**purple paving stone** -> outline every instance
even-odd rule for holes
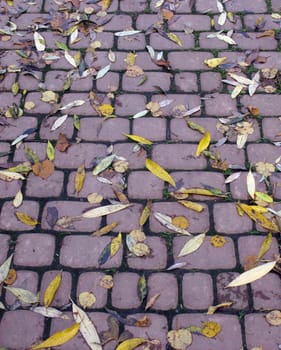
[[[151,254],[149,256],[145,257],[128,256],[127,261],[130,268],[142,270],[159,270],[165,268],[167,264],[167,250],[164,238],[154,237],[148,236],[144,242],[144,243],[148,245],[151,250]]]
[[[42,96],[42,94],[38,92],[29,92],[26,97],[25,102],[32,102],[36,105],[34,106],[36,107],[32,108],[32,113],[42,113],[47,114],[51,112],[53,106],[50,104],[41,100]],[[24,111],[25,113],[29,113],[29,112],[25,107]]]
[[[211,29],[211,21],[209,16],[203,15],[175,15],[173,19],[169,25],[169,28],[173,31],[183,31],[187,28],[189,27],[193,29],[195,31],[207,31]]]
[[[273,11],[280,11],[281,9],[281,1],[279,0],[271,0],[271,4]]]
[[[254,106],[258,108],[259,108],[260,112],[261,115],[266,116],[279,116],[280,113],[281,103],[280,99],[278,95],[262,94],[258,94],[260,95],[255,95],[251,97],[249,96],[244,96],[241,98],[241,102],[244,107],[245,111],[248,105],[249,106]]]
[[[112,72],[108,72],[105,76],[101,78],[96,81],[96,86],[98,91],[107,92],[113,92],[119,89],[119,74],[117,73]]]
[[[0,152],[2,152],[6,154],[7,154],[6,156],[0,157],[0,164],[5,164],[5,165],[7,164],[8,156],[9,151],[10,153],[10,145],[9,143],[1,142],[0,143]]]
[[[167,127],[166,124],[166,120],[157,118],[145,117],[147,118],[142,118],[134,120],[133,123],[133,134],[139,135],[148,139],[151,141],[162,141],[166,140],[166,131]]]
[[[86,102],[82,105],[77,107],[73,107],[65,110],[65,113],[68,114],[89,115],[88,116],[96,115],[95,109],[93,108],[91,102],[90,104],[88,93],[65,93],[62,98],[61,105],[64,106],[74,101],[75,100],[82,100]]]
[[[281,189],[280,185],[281,181],[280,175],[279,173],[275,173],[270,176],[270,182],[272,186],[273,192],[273,197],[276,199],[280,199],[281,197]]]
[[[121,211],[108,215],[106,219],[107,220],[107,224],[111,224],[112,222],[116,222],[120,223],[112,230],[115,232],[130,232],[130,231],[139,227],[139,219],[143,208],[142,205],[134,203],[129,207]]]
[[[6,91],[11,91],[11,87],[14,82],[15,82],[16,78],[16,74],[15,74],[10,73],[3,76],[5,77],[1,76],[0,86],[0,90],[1,92]]]
[[[217,148],[213,145],[210,146],[210,150],[215,153],[219,154],[220,158],[222,161],[226,161],[231,169],[244,169],[245,167],[245,151],[242,149],[238,149],[236,145],[226,144],[225,144]]]
[[[120,7],[121,11],[126,12],[140,12],[145,10],[146,6],[146,1],[142,0],[125,0],[121,2]]]
[[[65,271],[62,272],[62,277],[61,282],[53,300],[50,306],[53,307],[57,308],[58,307],[62,307],[66,305],[70,302],[68,297],[71,295],[72,281],[71,283],[72,278],[70,273]],[[51,281],[52,281],[59,272],[58,270],[56,271],[49,271],[45,272],[42,278],[40,292],[40,302],[42,306],[44,303],[44,294]]]
[[[176,74],[175,79],[176,88],[178,91],[185,92],[194,92],[198,91],[197,76],[195,73],[191,73],[185,72],[184,73],[180,73]]]
[[[254,304],[254,309],[259,311],[277,309],[281,310],[281,303],[280,294],[281,282],[279,276],[273,273],[271,273],[256,281],[251,284],[253,296]]]
[[[111,241],[111,237],[103,237],[81,236],[68,236],[64,238],[60,252],[60,263],[65,266],[73,268],[115,268],[120,266],[122,261],[122,253],[123,251],[122,246],[119,250],[116,255],[108,259],[104,264],[100,265],[99,263],[99,259],[103,250],[107,244]]]
[[[20,189],[22,184],[22,181],[20,180],[15,180],[17,181],[8,182],[4,181],[0,181],[0,197],[1,199],[6,198],[13,198]]]
[[[265,314],[250,314],[245,316],[245,328],[246,340],[248,348],[251,349],[258,346],[265,350],[269,350],[278,349],[278,344],[281,344],[281,339],[280,326],[272,326],[267,322],[265,318]]]
[[[150,217],[150,227],[151,231],[156,232],[173,232],[161,224],[156,219],[153,214],[153,213],[158,212],[172,217],[179,216],[185,216],[189,223],[187,230],[192,233],[196,233],[201,232],[208,230],[209,226],[209,216],[208,209],[206,205],[204,205],[204,210],[200,213],[195,212],[190,209],[186,208],[181,205],[177,203],[171,202],[159,202],[157,203],[153,203],[152,207],[152,214]]]
[[[151,323],[151,325],[147,327],[143,327],[125,326],[125,329],[132,333],[134,337],[139,337],[152,340],[159,340],[161,344],[161,349],[166,349],[167,340],[166,336],[168,331],[168,326],[166,317],[163,315],[159,315],[152,313],[147,313],[145,314],[133,314],[127,317],[127,320],[134,319],[139,320],[146,316],[147,316]]]
[[[101,279],[105,276],[105,274],[100,272],[85,272],[80,275],[78,280],[76,297],[78,303],[79,297],[79,295],[83,292],[89,292],[93,293],[96,298],[96,302],[94,304],[91,308],[95,308],[93,309],[105,307],[107,302],[107,289],[101,287],[99,283],[100,283]]]
[[[178,302],[178,285],[176,277],[172,274],[166,273],[154,273],[150,275],[147,282],[148,290],[147,300],[159,293],[161,294],[157,299],[151,309],[158,310],[167,310],[176,309]]]
[[[208,52],[179,52],[173,51],[175,52],[169,52],[168,55],[168,59],[170,62],[173,69],[187,70],[190,71],[205,70],[209,70],[208,66],[204,64],[204,60],[207,59],[213,58],[212,54]]]
[[[0,325],[0,342],[1,346],[6,347],[10,350],[25,350],[35,344],[41,341],[43,335],[44,329],[44,317],[31,311],[23,310],[19,310],[15,311],[7,311],[3,316]]]
[[[229,116],[233,114],[233,113],[237,111],[236,101],[232,99],[231,99],[230,95],[214,93],[214,94],[207,96],[207,98],[205,101],[206,113],[207,115],[216,116]]]
[[[238,317],[233,315],[218,314],[212,315],[193,314],[184,314],[178,315],[173,318],[173,323],[172,328],[175,329],[185,328],[191,326],[195,326],[199,327],[205,322],[210,321],[214,322],[219,323],[221,327],[221,331],[216,337],[211,339],[203,336],[199,334],[192,334],[193,341],[189,348],[191,350],[206,349],[210,348],[218,350],[225,350],[227,345],[227,350],[239,350],[242,346],[242,342],[241,329]]]
[[[16,139],[19,135],[23,134],[27,129],[32,128],[36,128],[37,126],[37,119],[33,117],[29,117],[23,116],[22,117],[16,120],[11,121],[9,120],[5,120],[11,125],[7,126],[0,126],[0,140],[8,140],[12,141]],[[31,134],[27,139],[34,138],[34,134]]]
[[[142,78],[143,77],[138,77],[134,78],[123,75],[122,82],[122,87],[124,91],[141,92],[151,92],[155,91],[155,82],[159,83],[158,84],[164,91],[168,91],[170,87],[170,83],[172,76],[170,73],[150,72],[146,72],[147,80],[141,85],[139,85],[139,83]]]
[[[120,309],[129,309],[136,308],[140,306],[141,302],[138,295],[138,287],[139,275],[135,273],[127,272],[122,272],[114,274],[114,285],[112,291],[112,303],[113,307]]]
[[[29,91],[37,89],[41,81],[42,77],[42,73],[40,72],[36,72],[34,76],[27,73],[24,73],[20,74],[18,81],[19,85],[21,89],[25,89]]]
[[[147,152],[142,148],[136,151],[135,148],[135,144],[131,143],[119,143],[114,146],[115,153],[119,156],[126,158],[129,163],[129,169],[133,170],[134,169],[143,169],[145,166],[145,160],[147,156]]]
[[[241,199],[246,200],[250,197],[249,196],[247,189],[247,176],[248,172],[241,172],[241,174],[239,178],[234,181],[230,184],[230,188],[232,196],[235,199]],[[253,173],[255,180],[256,187],[256,191],[265,192],[266,192],[266,187],[264,182],[260,182],[261,175],[254,173]]]
[[[217,233],[230,234],[241,233],[248,232],[252,230],[253,226],[252,220],[248,217],[244,215],[242,217],[238,215],[236,205],[233,203],[219,203],[214,205],[214,215],[215,229]]]
[[[137,199],[162,199],[162,195],[164,187],[164,182],[159,179],[149,172],[147,171],[134,171],[129,174],[128,181],[128,194],[130,198]],[[140,192],[140,186],[141,182],[143,184]]]
[[[63,184],[64,178],[64,173],[60,171],[56,171],[47,179],[43,179],[38,176],[36,176],[32,173],[28,176],[27,181],[26,194],[27,196],[43,198],[44,197],[50,197],[50,195],[53,197],[58,197],[61,195],[62,191]]]
[[[247,12],[262,13],[267,11],[266,1],[264,0],[257,0],[254,2],[248,2],[246,3],[242,0],[230,0],[229,2],[225,4],[227,12],[228,11],[236,12],[240,12],[244,11]]]
[[[9,244],[10,236],[6,234],[0,234],[0,264],[1,264],[6,260],[8,251],[9,249]]]
[[[280,157],[280,152],[279,148],[273,145],[269,144],[249,144],[247,148],[248,157],[250,162],[256,164],[254,163],[261,162],[272,163],[274,164],[276,159]]]
[[[281,141],[281,124],[279,119],[277,118],[272,118],[268,117],[268,118],[262,120],[263,133],[264,137],[270,140],[270,141],[279,142]]]
[[[176,263],[185,262],[186,264],[182,269],[202,269],[206,270],[215,269],[230,269],[236,267],[236,261],[233,240],[227,237],[227,242],[224,246],[219,249],[215,248],[211,245],[210,241],[207,237],[204,242],[197,251],[183,257],[178,258],[179,253],[183,247],[190,238],[181,236],[182,237],[175,237],[173,241],[173,248],[174,262]]]
[[[145,96],[138,94],[123,94],[116,97],[115,110],[116,114],[120,116],[131,116],[138,112],[146,109],[145,106],[147,101]]]
[[[46,159],[46,143],[40,142],[24,142],[15,150],[14,161],[17,162],[23,162],[27,161],[27,158],[24,150],[25,146],[29,147],[32,151],[36,153],[40,161],[44,161],[42,160]]]
[[[17,276],[16,280],[13,284],[12,287],[20,288],[31,291],[31,292],[35,294],[37,293],[38,279],[38,275],[36,272],[30,271],[21,270],[17,270]],[[17,304],[17,300],[18,300],[11,292],[7,290],[6,293],[5,300],[7,304],[11,307],[15,304]],[[30,304],[23,303],[19,303],[24,307],[31,306]]]
[[[142,33],[140,33],[135,35],[131,38],[127,37],[122,37],[118,38],[118,43],[117,45],[119,50],[144,50],[146,45],[145,39],[145,35]]]
[[[247,290],[247,286],[234,287],[230,288],[224,288],[240,274],[232,272],[224,272],[218,274],[216,281],[217,285],[218,303],[233,302],[233,304],[230,308],[235,310],[247,310],[249,307],[248,300],[249,298]]]
[[[104,25],[104,30],[107,31],[123,31],[132,26],[132,18],[128,15],[114,15],[113,18],[109,22]]]
[[[0,229],[10,231],[26,231],[33,230],[34,226],[27,225],[20,222],[17,218],[15,214],[15,212],[19,211],[24,213],[27,214],[33,218],[37,220],[38,218],[39,207],[39,203],[32,201],[24,200],[19,210],[15,208],[14,207],[12,203],[13,202],[5,202],[3,206],[2,207],[0,218]]]
[[[42,233],[37,234],[21,234],[18,238],[16,244],[14,260],[15,265],[30,266],[40,267],[41,266],[47,266],[52,264],[54,255],[55,247],[55,240],[54,236]]]
[[[223,86],[221,80],[221,76],[219,73],[211,72],[204,72],[200,74],[200,77],[201,87],[203,91],[210,92],[220,91],[221,90]]]
[[[177,43],[172,41],[165,37],[157,33],[154,33],[150,35],[150,44],[154,49],[159,50],[178,50],[180,47]],[[187,36],[184,32],[180,32],[176,34],[178,35],[177,36],[181,42],[181,47],[184,49],[190,49],[194,47],[194,39],[192,34],[188,35]]]
[[[201,309],[208,309],[209,306],[213,305],[214,300],[213,291],[213,285],[211,276],[207,274],[197,272],[199,273],[189,273],[184,274],[182,282],[182,290],[183,304],[185,308],[190,309],[196,310]]]
[[[58,216],[60,220],[63,217],[72,217],[80,216],[84,211],[92,209],[94,207],[87,203],[68,201],[52,201],[47,203],[44,208],[43,212],[41,225],[43,229],[49,229],[51,228],[48,223],[46,219],[47,215],[47,207],[56,207],[58,211]],[[62,226],[57,225],[51,229],[57,231],[62,231],[67,232],[71,231],[78,232],[86,232],[90,233],[98,229],[100,225],[101,218],[95,218],[91,219],[82,219],[76,220],[66,228]]]

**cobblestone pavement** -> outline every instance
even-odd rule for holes
[[[85,309],[97,329],[106,350],[117,349],[118,335],[109,340],[104,333],[109,327],[109,316],[117,312],[120,332],[127,330],[134,337],[160,341],[159,349],[172,349],[167,340],[168,331],[193,326],[191,350],[213,349],[220,350],[276,350],[281,348],[280,326],[271,325],[264,317],[269,311],[281,309],[280,270],[277,264],[274,270],[250,284],[232,288],[225,288],[244,268],[246,262],[255,266],[262,243],[271,231],[273,241],[260,263],[274,260],[279,253],[280,235],[237,211],[237,203],[258,204],[279,211],[281,198],[280,153],[281,67],[281,0],[242,1],[188,0],[147,1],[143,0],[113,0],[107,10],[105,1],[39,1],[0,0],[0,32],[1,68],[0,166],[22,174],[24,179],[11,180],[9,176],[0,173],[0,265],[13,253],[11,268],[16,269],[17,279],[10,286],[40,293],[40,301],[32,305],[17,299],[3,282],[1,290],[0,349],[18,350],[26,349],[74,323],[71,313],[70,297],[81,307],[81,292],[89,292],[97,299]],[[190,237],[178,234],[159,223],[155,217],[156,212],[168,215],[176,226],[186,228],[193,236],[206,232],[204,243],[193,253],[178,258],[180,251]],[[44,305],[44,293],[50,282],[62,270],[62,281],[50,306],[64,312],[70,319],[45,317],[33,311],[34,306]],[[140,216],[148,200],[152,200],[150,216],[142,229],[146,236],[139,256],[126,237],[131,231],[141,229]],[[218,196],[190,195],[187,200],[202,205],[200,213],[178,203],[180,187],[207,189]],[[119,203],[131,203],[126,209],[105,216],[87,219],[80,216],[92,208]],[[176,190],[150,172],[144,165],[148,157],[167,170],[176,183]],[[213,339],[201,334],[200,328],[207,320],[220,324],[221,330]],[[55,349],[89,349],[79,332],[73,339]],[[211,145],[200,156],[196,156],[197,145],[207,130],[211,135]],[[112,153],[116,155],[102,172],[93,176],[93,170],[99,162]],[[110,256],[111,240],[122,232],[122,243],[115,255]],[[152,145],[139,144],[128,138],[127,134],[141,136],[151,141]],[[208,307],[230,301],[231,306],[221,308],[212,315],[207,315]],[[112,288],[101,287],[101,280],[106,275],[112,276]],[[111,231],[101,236],[91,234],[111,223]],[[221,64],[210,67],[204,60],[223,57]],[[251,195],[249,176],[250,167],[255,181],[255,187]],[[146,314],[148,323],[143,328],[132,319],[141,320]],[[256,80],[256,91],[250,96],[247,87]],[[146,310],[146,302],[158,294],[156,301]],[[279,228],[278,215],[269,219]],[[139,348],[157,349],[151,343]],[[218,236],[221,246],[216,247],[214,236]],[[238,82],[237,76],[249,79]],[[15,214],[22,213],[29,216],[20,217]],[[58,119],[66,114],[67,120]]]

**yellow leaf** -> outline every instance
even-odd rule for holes
[[[131,338],[126,340],[117,346],[116,350],[130,350],[134,349],[140,345],[146,342],[147,342],[147,340],[143,338]]]
[[[236,85],[231,94],[231,98],[234,99],[241,93],[244,87],[243,85]]]
[[[83,165],[82,163],[78,168],[76,173],[74,181],[75,189],[75,190],[78,194],[82,189],[84,182],[86,174],[85,167],[84,163]]]
[[[53,347],[65,344],[67,342],[73,338],[78,332],[80,328],[80,323],[76,323],[71,326],[63,330],[56,333],[55,333],[47,339],[41,343],[37,345],[32,346],[31,350],[35,350]]]
[[[151,200],[148,200],[146,205],[141,214],[139,221],[139,225],[142,226],[145,224],[148,219],[150,215],[151,210],[152,202]]]
[[[252,199],[254,199],[255,193],[255,179],[253,174],[251,170],[250,169],[247,175],[247,189],[248,193]]]
[[[51,142],[48,139],[47,149],[46,151],[48,159],[51,161],[53,161],[55,158],[55,149]]]
[[[97,108],[99,112],[100,112],[102,116],[108,116],[113,114],[114,110],[114,108],[109,104],[105,104],[101,105],[101,106]]]
[[[57,291],[60,285],[62,278],[62,272],[60,271],[49,284],[45,291],[44,296],[44,305],[45,307],[49,307],[52,302]]]
[[[174,180],[169,173],[158,164],[152,160],[147,158],[145,164],[147,169],[153,174],[157,177],[164,181],[168,182],[170,184],[174,187],[176,186],[176,184]]]
[[[273,201],[272,197],[267,194],[262,192],[257,192],[256,190],[255,195],[256,199],[258,199],[268,203],[272,203]]]
[[[112,223],[107,225],[94,232],[92,235],[95,236],[101,236],[106,234],[112,231],[118,224],[118,222],[114,222]]]
[[[110,246],[110,257],[112,257],[117,253],[120,248],[122,241],[122,235],[120,231],[118,235],[118,236],[112,239]]]
[[[102,11],[106,11],[109,7],[111,4],[112,0],[101,0],[99,3],[99,4],[102,8]]]
[[[24,224],[31,226],[36,226],[38,223],[38,221],[27,214],[22,212],[15,212],[16,217],[17,215],[18,220]]]
[[[221,325],[216,322],[210,321],[206,321],[208,322],[204,322],[202,326],[202,335],[209,338],[214,338],[221,330]]]
[[[272,235],[270,232],[265,239],[263,241],[260,248],[257,258],[257,260],[260,260],[269,250],[271,246],[272,242]]]
[[[167,339],[169,343],[172,347],[173,348],[177,350],[182,350],[187,348],[192,342],[192,335],[190,331],[186,328],[182,328],[180,329],[169,331],[167,335]]]
[[[127,54],[127,56],[124,61],[125,61],[128,66],[134,66],[136,62],[136,57],[137,55],[135,53],[131,52]]]
[[[178,203],[179,203],[185,207],[197,212],[202,212],[204,209],[204,207],[200,204],[185,200],[179,200]]]
[[[271,271],[274,267],[276,265],[276,261],[272,261],[256,267],[245,272],[241,274],[230,283],[226,286],[226,288],[239,286],[254,282],[255,281],[261,278]]]
[[[188,197],[188,195],[202,195],[209,196],[222,197],[226,197],[226,194],[217,192],[213,192],[209,190],[202,188],[181,188],[177,193],[179,193]]]
[[[196,152],[196,157],[199,157],[203,151],[207,149],[208,148],[211,141],[211,136],[209,131],[206,131],[206,132],[202,138],[201,139],[198,145]]]
[[[225,237],[218,235],[216,235],[211,237],[210,242],[214,247],[219,248],[224,246],[227,242],[225,238]]]
[[[182,43],[180,39],[176,34],[172,33],[167,33],[167,37],[172,41],[174,42],[181,47],[182,47]]]
[[[172,219],[172,224],[177,227],[182,229],[186,229],[189,225],[189,223],[187,219],[183,216],[177,216],[173,218]]]
[[[281,311],[277,310],[274,310],[270,312],[265,316],[267,322],[271,325],[274,326],[280,326],[281,324]]]
[[[215,68],[221,64],[228,58],[224,57],[221,57],[223,58],[216,58],[208,59],[204,60],[204,63],[209,66],[207,67],[214,68]]]
[[[190,129],[198,131],[202,134],[205,134],[206,131],[204,127],[190,120],[187,120],[186,122],[189,128],[192,128]]]
[[[152,145],[153,143],[149,140],[141,136],[136,135],[132,134],[126,134],[124,133],[125,137],[126,136],[130,139],[138,143],[148,145]]]
[[[188,240],[178,255],[178,257],[180,257],[185,256],[194,252],[200,248],[200,247],[203,243],[205,239],[206,234],[204,233],[202,233]]]
[[[15,97],[18,93],[20,88],[20,87],[18,82],[16,82],[12,84],[11,89],[12,92]]]
[[[80,305],[85,309],[87,308],[91,308],[95,303],[96,302],[96,298],[94,294],[91,292],[86,292],[88,291],[80,293],[78,297]]]

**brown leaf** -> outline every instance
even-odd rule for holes
[[[54,172],[55,168],[53,162],[48,159],[47,159],[40,163],[35,163],[32,167],[33,173],[37,176],[41,177],[42,179],[46,179],[50,177]]]
[[[246,256],[244,262],[244,270],[247,271],[257,266],[257,262],[258,262],[257,256],[253,255],[248,255],[250,256]]]
[[[17,273],[15,269],[10,269],[7,276],[3,282],[3,283],[7,285],[11,285],[16,281],[17,277]]]
[[[57,141],[56,146],[55,148],[59,151],[62,152],[66,152],[69,147],[71,146],[66,137],[63,133],[60,133]]]
[[[151,325],[151,321],[145,314],[141,319],[137,320],[136,321],[133,325],[133,326],[138,327],[149,327]]]
[[[147,301],[147,303],[145,307],[145,311],[152,307],[153,307],[154,304],[161,294],[162,293],[158,293],[154,295]]]

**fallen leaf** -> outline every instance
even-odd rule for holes
[[[76,114],[74,114],[73,117],[73,125],[75,128],[76,129],[79,131],[80,129],[80,120],[78,115]]]
[[[17,278],[17,273],[15,269],[9,269],[8,274],[3,282],[4,284],[9,285],[13,285]],[[1,276],[1,271],[0,274]]]
[[[91,204],[98,204],[102,202],[103,198],[104,197],[100,194],[95,192],[90,194],[87,197],[88,202]]]
[[[143,275],[139,277],[138,284],[138,295],[140,299],[141,302],[143,302],[143,301],[146,296],[148,291],[147,286],[146,279],[144,275]]]
[[[138,243],[140,242],[136,243],[129,249],[135,256],[140,257],[147,256],[151,254],[151,250],[148,245],[147,245],[144,243]]]
[[[59,95],[53,91],[49,90],[45,91],[44,92],[43,90],[41,99],[44,103],[45,102],[53,104],[58,102]]]
[[[252,169],[250,169],[247,175],[247,189],[248,193],[253,200],[255,196],[255,179],[253,174],[251,170]]]
[[[114,33],[114,35],[119,37],[128,36],[134,35],[142,32],[140,31],[142,30],[126,30],[128,31],[123,31]]]
[[[134,66],[128,66],[125,74],[129,77],[135,78],[133,77],[138,77],[144,74],[144,72],[142,68],[136,65],[132,65]]]
[[[192,253],[199,249],[203,243],[207,234],[203,233],[193,237],[187,241],[179,253],[177,257],[182,257]]]
[[[13,206],[16,208],[20,207],[23,201],[23,195],[20,189],[16,194],[13,200]]]
[[[221,327],[219,323],[211,321],[206,321],[208,322],[204,322],[202,326],[202,335],[203,335],[208,338],[214,338],[217,334],[221,332]]]
[[[172,224],[172,219],[170,216],[163,214],[159,212],[155,212],[153,215],[161,224],[167,228],[180,234],[187,235],[191,235],[189,232],[184,229],[177,227],[176,226]]]
[[[207,315],[213,315],[216,311],[220,309],[220,308],[229,307],[233,305],[233,302],[226,302],[212,306],[209,307],[207,313]]]
[[[139,345],[143,344],[147,342],[147,340],[143,338],[132,338],[124,341],[117,346],[116,350],[132,350],[139,346]]]
[[[46,153],[49,160],[52,161],[55,159],[55,149],[52,144],[51,141],[48,140],[47,148]]]
[[[47,287],[44,294],[44,305],[46,308],[50,306],[61,283],[62,277],[62,272],[60,271],[52,280]]]
[[[78,193],[82,190],[86,174],[85,167],[84,163],[79,166],[75,175],[74,182],[74,186],[76,193]]]
[[[257,260],[261,260],[261,259],[270,249],[272,242],[272,235],[270,232],[265,239],[263,241],[260,248],[259,252],[257,256]]]
[[[140,319],[136,320],[134,324],[132,325],[135,327],[149,327],[151,324],[151,320],[145,315]]]
[[[182,329],[173,330],[168,332],[167,335],[167,339],[169,343],[172,347],[173,348],[177,350],[185,350],[188,346],[192,344],[192,336],[191,332],[188,329],[184,328],[180,328]]]
[[[174,42],[179,46],[182,47],[182,42],[178,36],[176,34],[172,33],[167,33],[167,35],[168,39],[169,39]]]
[[[229,176],[225,179],[225,184],[231,183],[238,179],[241,175],[241,172],[236,172],[238,173],[234,173]]]
[[[147,158],[145,162],[145,165],[148,170],[157,177],[166,182],[167,182],[174,187],[176,187],[176,184],[174,180],[169,173],[158,164],[152,160]]]
[[[11,263],[13,258],[13,254],[11,254],[3,263],[0,267],[0,284],[7,278],[10,268]]]
[[[276,265],[276,261],[271,261],[269,262],[264,264],[256,267],[241,274],[230,283],[226,286],[226,288],[239,286],[254,282],[255,281],[261,278],[271,271],[274,267]]]
[[[115,157],[115,153],[104,158],[97,164],[93,170],[92,174],[94,175],[98,175],[99,174],[106,169],[111,165]]]
[[[106,66],[100,70],[98,72],[96,76],[96,80],[97,80],[105,76],[109,71],[111,67],[112,66],[108,65]]]
[[[191,201],[183,200],[179,200],[178,203],[179,203],[185,207],[194,211],[198,212],[202,212],[204,209],[204,208],[201,204],[192,202]]]
[[[78,297],[79,303],[84,309],[89,308],[90,308],[96,303],[96,299],[95,295],[91,292],[86,292],[88,291],[80,293]]]
[[[153,307],[157,299],[160,297],[161,293],[158,293],[154,295],[147,301],[145,308],[145,312],[146,311],[152,307]]]
[[[167,271],[170,271],[176,269],[181,268],[187,265],[187,262],[179,262],[181,263],[177,263],[172,265],[168,268],[167,267]]]
[[[111,275],[104,275],[99,282],[99,286],[101,286],[103,288],[108,289],[112,289],[114,285],[113,278]]]
[[[109,104],[104,104],[100,106],[96,109],[100,112],[101,115],[105,117],[112,116],[114,111],[114,108]]]
[[[206,132],[202,138],[201,139],[197,147],[196,153],[196,157],[199,157],[203,151],[207,149],[208,148],[211,141],[211,136],[209,131],[206,131]]]
[[[51,131],[55,131],[57,129],[65,122],[68,117],[68,115],[66,114],[62,116],[57,119],[56,120],[53,124],[51,128]]]
[[[129,207],[132,204],[114,204],[112,205],[108,205],[92,209],[89,210],[83,213],[82,216],[84,218],[94,218],[103,216],[111,214],[125,209]]]
[[[43,36],[37,32],[35,30],[33,38],[34,37],[35,46],[37,50],[38,51],[40,52],[45,50],[45,40]]]
[[[259,174],[264,175],[262,176],[267,177],[271,175],[272,175],[273,172],[275,172],[275,166],[273,164],[264,162],[258,162],[255,164],[256,172]]]
[[[35,350],[53,347],[65,344],[66,343],[74,337],[78,332],[80,328],[80,323],[75,323],[75,324],[54,334],[44,341],[37,345],[32,346],[31,350]]]
[[[38,306],[40,307],[35,307],[31,309],[32,311],[40,314],[44,316],[44,317],[53,318],[69,319],[69,317],[63,313],[63,312],[51,307],[47,308],[46,307],[42,307]]]
[[[223,247],[227,242],[226,238],[223,236],[217,235],[215,235],[210,238],[210,242],[212,245],[213,246],[217,248]]]
[[[39,294],[36,295],[30,291],[25,289],[13,287],[10,287],[6,286],[4,288],[13,294],[16,298],[20,300],[20,302],[30,304],[38,303],[39,301]]]
[[[274,310],[266,314],[265,318],[268,323],[273,326],[280,326],[281,324],[281,311],[279,310]]]
[[[45,180],[49,178],[54,172],[55,170],[54,163],[48,159],[47,159],[40,163],[35,163],[32,167],[32,168],[34,175],[38,176],[43,179]]]
[[[114,222],[110,224],[109,224],[94,232],[92,235],[97,237],[102,236],[112,231],[119,223],[118,222]]]
[[[257,261],[257,256],[253,255],[250,255],[246,256],[243,262],[243,266],[245,271],[251,270],[252,269],[257,266],[258,260]]]
[[[60,152],[62,152],[62,153],[67,151],[67,150],[71,145],[68,141],[66,137],[63,133],[60,133],[58,137],[58,140],[57,140],[55,148]]]
[[[148,200],[145,207],[144,208],[141,214],[139,221],[139,225],[141,226],[145,225],[145,224],[147,221],[150,215],[152,205],[152,201],[150,200]]]
[[[189,225],[189,223],[187,219],[183,216],[176,216],[172,218],[172,225],[176,226],[177,228],[186,229]]]
[[[243,91],[244,87],[243,85],[236,85],[231,94],[231,98],[234,99]]]
[[[126,136],[130,139],[138,143],[146,145],[152,145],[153,143],[149,140],[141,136],[130,134],[126,134],[124,133],[125,137]]]
[[[122,242],[122,235],[120,231],[117,236],[118,237],[114,237],[111,242],[110,247],[110,257],[113,257],[119,250],[121,246]]]
[[[17,211],[16,213],[15,211],[15,214],[18,220],[22,223],[26,225],[32,226],[36,226],[38,223],[38,221],[27,214],[22,212]]]
[[[70,102],[63,106],[59,108],[59,110],[63,110],[70,109],[74,107],[78,107],[83,105],[83,103],[84,105],[86,101],[82,100],[75,100],[71,102]]]
[[[204,62],[207,66],[211,68],[215,68],[224,62],[227,58],[228,57],[221,57],[221,58],[205,59]]]
[[[9,182],[15,180],[23,180],[26,178],[23,175],[16,172],[14,172],[6,170],[0,170],[0,179]]]

